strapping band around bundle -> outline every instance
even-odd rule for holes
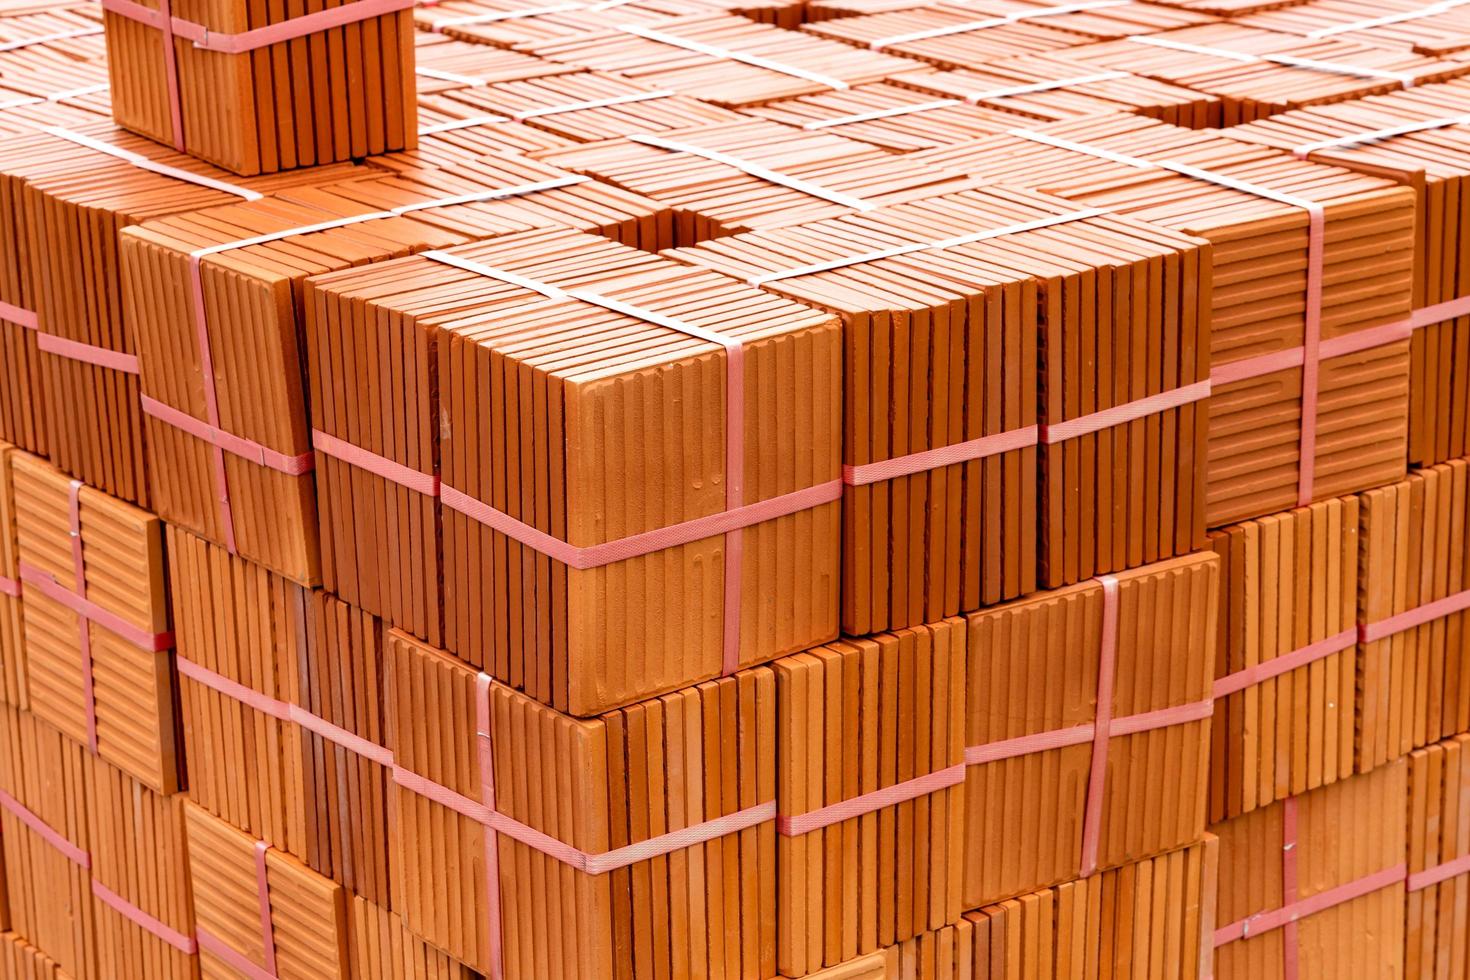
[[[1406,88],[1414,87],[1418,76],[1410,72],[1402,72],[1343,63],[1304,58],[1283,54],[1256,54],[1215,47],[1192,44],[1154,35],[1135,35],[1127,38],[1128,41],[1188,53],[1246,63],[1268,63],[1324,73],[1397,82]]]
[[[437,498],[440,493],[440,478],[437,474],[425,473],[368,450],[318,429],[313,429],[312,436],[314,449],[318,452],[423,495]]]
[[[1432,118],[1343,136],[1324,139],[1299,145],[1291,151],[1298,159],[1306,159],[1314,152],[1337,149],[1347,149],[1401,136],[1470,123],[1470,113],[1452,116]]]
[[[977,92],[964,93],[963,99],[968,103],[973,104],[993,99],[1000,99],[1068,88],[1129,77],[1129,73],[1122,71],[1106,71],[1092,74],[1004,87]]]
[[[77,616],[83,707],[85,713],[88,747],[95,754],[97,750],[97,730],[90,625],[94,623],[142,649],[157,653],[173,646],[173,633],[150,633],[88,599],[80,519],[80,481],[70,480],[68,486],[69,549],[72,557],[74,586],[72,590],[62,585],[53,574],[22,559],[19,563],[20,579],[38,593],[65,607]]]
[[[802,129],[810,131],[897,117],[957,106],[965,104],[961,99],[944,98],[929,102],[891,107],[824,119],[812,120],[802,124]]]
[[[1235,941],[1256,936],[1275,929],[1293,926],[1303,918],[1337,906],[1407,880],[1406,865],[1400,864],[1306,898],[1296,900],[1281,908],[1257,914],[1220,928],[1215,932],[1214,943],[1217,948]],[[1285,944],[1290,948],[1295,948],[1295,944]]]
[[[289,721],[348,751],[385,767],[393,765],[393,756],[388,749],[343,728],[295,704],[264,694],[193,661],[179,657],[177,663],[180,674],[245,706],[281,721]]]
[[[1137,399],[1075,418],[1040,426],[1040,442],[1051,445],[1143,419],[1163,412],[1188,405],[1209,398],[1212,389],[1211,380],[1207,379]]]
[[[5,52],[22,49],[28,47],[79,37],[94,36],[102,34],[105,30],[100,26],[89,26],[89,27],[73,29],[0,43],[0,52]]]
[[[1113,575],[1103,575],[1096,579],[1102,590],[1103,601],[1100,633],[1096,709],[1094,721],[1070,727],[1011,738],[967,747],[964,758],[966,766],[983,765],[1037,753],[1091,743],[1092,748],[1083,825],[1080,867],[1082,877],[1091,876],[1097,869],[1110,739],[1208,719],[1213,715],[1213,699],[1208,699],[1121,717],[1113,717],[1113,696],[1116,672],[1119,607],[1119,582]]]
[[[511,118],[516,121],[520,121],[547,116],[654,100],[671,97],[677,94],[672,90],[658,90],[655,91],[635,93],[554,105],[519,111],[511,113]]]
[[[97,83],[48,93],[42,96],[25,96],[0,103],[0,111],[32,105],[61,102],[67,100],[107,91],[109,87],[108,83]]]
[[[777,816],[777,833],[790,837],[809,833],[849,819],[855,818],[963,783],[966,777],[967,764],[963,761],[955,765],[794,816]]]
[[[848,83],[838,78],[759,56],[711,45],[695,40],[633,24],[623,24],[616,27],[619,31],[721,60],[733,61],[813,82],[835,90],[845,90],[850,87]]]
[[[70,360],[120,372],[135,375],[140,372],[137,356],[61,337],[38,330],[36,338],[37,347],[40,351]]]
[[[573,2],[503,11],[496,11],[480,14],[440,19],[429,23],[428,30],[441,33],[445,28],[481,25],[578,10],[583,9],[583,4]]]
[[[1408,874],[1406,884],[1406,890],[1411,893],[1432,887],[1470,872],[1470,854],[1466,854],[1453,859],[1428,868],[1421,871]]]
[[[1319,661],[1336,653],[1352,648],[1357,642],[1357,628],[1350,628],[1282,655],[1221,677],[1214,682],[1213,695],[1215,699],[1221,699],[1255,685]]]
[[[868,42],[869,49],[879,51],[895,45],[977,31],[1014,24],[1028,20],[1059,16],[1122,5],[1130,0],[1085,0],[1076,3],[1019,11],[1006,15],[947,25],[882,38]]]
[[[742,341],[700,326],[588,290],[562,288],[441,251],[429,251],[423,256],[473,273],[524,288],[555,300],[571,300],[586,303],[722,347],[726,354],[726,507],[725,511],[591,546],[574,546],[449,485],[441,485],[440,493],[444,506],[575,569],[589,569],[724,534],[724,636],[721,672],[728,675],[739,668],[740,615],[742,606],[743,528],[838,500],[842,493],[842,481],[834,480],[750,504],[744,504],[745,410],[744,351]]]
[[[1321,362],[1323,341],[1321,335],[1325,234],[1325,208],[1320,202],[1213,171],[1171,160],[1155,161],[1077,142],[1026,129],[1012,129],[1010,135],[1140,169],[1158,169],[1203,181],[1299,209],[1305,212],[1308,218],[1307,265],[1303,332],[1304,340],[1301,350],[1302,384],[1299,452],[1298,504],[1303,506],[1313,501]],[[1209,384],[1223,383],[1213,370]],[[1358,342],[1346,338],[1337,338],[1345,344]]]
[[[0,576],[0,595],[11,597],[20,597],[22,594],[22,585],[19,579],[4,576]]]
[[[9,303],[0,302],[0,320],[14,323],[26,329],[37,330],[39,323],[37,313]]]
[[[590,179],[576,174],[541,181],[425,200],[389,209],[336,218],[203,247],[189,253],[189,282],[192,317],[201,370],[206,417],[202,420],[146,395],[142,397],[143,413],[203,440],[211,445],[215,486],[225,546],[232,554],[238,551],[224,455],[228,453],[290,476],[300,476],[314,468],[314,453],[286,454],[257,441],[230,433],[222,427],[202,275],[203,259],[242,248],[267,244],[289,238],[343,228],[377,220],[401,217],[423,210],[494,200],[577,184]]]
[[[1415,10],[1408,10],[1382,16],[1320,28],[1307,33],[1306,37],[1315,39],[1395,24],[1438,15],[1464,5],[1470,0],[1441,0]]]
[[[1375,642],[1454,614],[1470,609],[1470,590],[1463,590],[1440,599],[1425,603],[1377,622],[1361,624],[1358,629],[1358,639],[1365,643]]]
[[[53,829],[41,818],[4,790],[0,790],[0,806],[14,816],[23,824],[43,839],[47,844],[60,853],[70,862],[84,869],[91,869],[91,859],[88,852],[74,844],[64,836]]]
[[[61,127],[44,127],[43,131],[51,135],[108,155],[141,169],[209,189],[235,196],[247,201],[261,200],[264,195],[256,191],[180,168],[161,163],[137,153],[96,138]]]
[[[215,32],[202,25],[172,15],[170,0],[160,0],[158,9],[146,7],[134,0],[101,0],[103,10],[161,31],[165,73],[169,103],[174,148],[182,152],[185,148],[182,117],[181,88],[174,43],[176,38],[187,40],[197,48],[223,54],[240,54],[377,17],[413,8],[413,0],[351,0],[338,6],[291,18],[266,26],[235,33]]]
[[[146,912],[93,878],[91,882],[91,891],[95,897],[130,921],[187,955],[193,955],[199,949],[195,938],[175,929],[156,917]]]
[[[697,156],[739,170],[748,175],[828,202],[859,211],[872,211],[877,206],[858,197],[824,187],[816,183],[768,168],[754,162],[715,150],[648,134],[631,134],[626,137],[630,141],[674,152]]]
[[[90,878],[90,890],[95,897],[133,923],[189,956],[197,951],[198,946],[194,938],[176,929],[132,903],[94,878]],[[0,807],[9,812],[67,860],[81,869],[90,871],[92,867],[91,855],[56,831],[37,815],[8,793],[0,789]]]

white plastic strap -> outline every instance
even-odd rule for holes
[[[1295,155],[1302,157],[1319,150],[1359,146],[1398,136],[1463,124],[1470,124],[1470,114],[1459,115],[1418,121],[1396,126],[1339,137],[1320,140],[1300,145],[1292,150]]]
[[[1057,16],[1122,5],[1131,0],[1089,0],[1083,2],[1016,12],[1007,15],[948,25],[878,39],[867,44],[871,50],[879,50],[899,44],[1004,26],[1027,20]]]
[[[432,22],[429,28],[437,33],[447,27],[468,26],[518,19],[522,19],[536,16],[584,9],[584,3],[563,3],[548,6],[495,12],[442,19]]]
[[[829,202],[860,211],[870,211],[876,206],[855,196],[826,188],[812,182],[801,179],[722,152],[647,134],[631,134],[627,138],[632,141],[673,152],[695,155],[739,170],[749,175]]]
[[[660,90],[648,92],[635,93],[550,106],[516,112],[511,115],[514,120],[521,121],[544,116],[646,101],[669,97],[677,94],[671,90]]]
[[[964,94],[964,100],[970,103],[1036,93],[1129,77],[1129,73],[1122,71],[1107,71],[1094,74],[1044,81]]]
[[[57,32],[50,34],[0,43],[0,52],[15,50],[27,47],[76,37],[92,36],[104,33],[101,26],[81,28]]]
[[[875,120],[925,112],[964,104],[960,99],[947,98],[924,103],[892,107],[819,120],[805,122],[801,128],[808,130],[816,130]]]
[[[618,30],[660,43],[681,48],[724,60],[731,60],[814,82],[836,90],[846,90],[850,86],[841,79],[762,57],[715,46],[633,24],[618,25]]]
[[[248,201],[258,200],[264,197],[261,193],[154,161],[138,154],[83,134],[60,127],[44,127],[44,131],[52,135],[120,159],[138,168],[193,184],[236,196]]]
[[[1404,11],[1379,17],[1322,28],[1309,32],[1305,36],[1316,39],[1429,17],[1444,13],[1470,2],[1470,0],[1442,0],[1417,10]]]
[[[1304,58],[1282,54],[1253,54],[1213,47],[1190,44],[1152,35],[1129,36],[1128,41],[1185,52],[1247,63],[1270,63],[1328,73],[1367,78],[1379,78],[1401,82],[1405,87],[1413,87],[1418,77],[1410,73]]]
[[[940,250],[1099,216],[1108,212],[1102,208],[1088,208],[967,234],[936,241],[900,245],[750,277],[747,281],[752,286],[818,273],[928,250]]]

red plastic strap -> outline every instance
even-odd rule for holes
[[[231,947],[222,940],[203,928],[196,928],[197,939],[200,950],[210,953],[222,961],[231,968],[242,974],[251,980],[278,980],[274,973],[268,972]]]
[[[1312,663],[1353,646],[1357,640],[1357,629],[1351,628],[1295,650],[1217,679],[1214,683],[1213,697],[1219,699]]]
[[[34,330],[38,329],[38,317],[36,312],[8,303],[0,302],[0,320],[17,324],[23,328]]]
[[[159,9],[148,8],[131,0],[101,0],[104,10],[160,30],[163,34],[162,42],[173,132],[173,146],[182,152],[184,147],[179,77],[174,50],[174,38],[180,37],[193,43],[196,48],[227,54],[239,54],[413,7],[413,0],[354,0],[339,6],[292,18],[270,25],[238,33],[213,32],[201,25],[172,15],[170,0],[160,0]]]
[[[194,938],[175,929],[122,897],[94,878],[91,882],[91,889],[94,896],[132,922],[188,955],[193,955],[198,950],[198,944]]]
[[[40,818],[7,792],[0,790],[0,806],[8,811],[70,861],[83,869],[90,869],[91,864],[90,854],[53,829]]]
[[[64,338],[37,330],[37,346],[41,351],[72,360],[135,375],[139,373],[138,360],[136,356]]]
[[[217,449],[240,457],[261,466],[294,476],[310,472],[314,466],[314,455],[311,451],[293,456],[271,449],[256,441],[235,435],[192,416],[146,395],[141,395],[143,413],[207,442]]]
[[[1112,733],[1113,694],[1115,689],[1118,609],[1118,580],[1110,574],[1098,577],[1103,591],[1103,600],[1094,733],[1084,821],[1080,873],[1082,877],[1090,876],[1096,870],[1110,737]]]
[[[1470,608],[1470,590],[1465,590],[1425,604],[1373,623],[1358,626],[1358,639],[1365,643],[1373,642]]]
[[[1394,866],[1274,910],[1259,913],[1217,929],[1214,935],[1214,946],[1218,947],[1235,941],[1264,933],[1322,911],[1407,880],[1406,864]]]
[[[843,466],[843,482],[850,486],[860,486],[929,471],[959,463],[965,463],[1007,452],[1037,445],[1039,437],[1039,426],[1031,425],[942,447],[917,452],[873,463]]]
[[[0,576],[0,595],[12,597],[20,597],[22,593],[21,583],[18,579]]]
[[[963,762],[955,765],[795,816],[777,816],[777,831],[784,836],[798,836],[850,819],[963,783],[966,775],[967,765]]]
[[[370,451],[318,429],[312,429],[312,439],[315,450],[379,477],[429,497],[438,497],[440,493],[440,477],[435,474],[427,474]]]
[[[1168,410],[1208,398],[1211,392],[1211,381],[1206,379],[1072,419],[1040,427],[1040,441],[1049,445],[1097,432],[1104,429],[1128,423]]]
[[[1407,878],[1407,891],[1412,892],[1423,890],[1448,880],[1470,872],[1470,853],[1421,871],[1409,874]]]

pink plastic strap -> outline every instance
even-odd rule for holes
[[[485,825],[483,836],[487,895],[488,941],[490,964],[489,980],[501,980],[504,975],[501,912],[501,888],[499,874],[498,834],[491,825]],[[480,775],[482,804],[491,812],[495,812],[494,772],[490,702],[491,696],[491,678],[482,672],[477,676],[476,699],[476,743]]]
[[[9,303],[0,302],[0,320],[6,321],[17,324],[23,328],[34,330],[38,329],[38,315],[34,312]]]
[[[13,815],[71,862],[86,870],[91,868],[90,854],[53,829],[40,818],[7,792],[0,790],[0,806]]]
[[[283,721],[291,720],[291,706],[286,702],[261,693],[195,662],[179,657],[177,661],[178,673],[254,710]]]
[[[1418,329],[1463,316],[1470,315],[1470,295],[1415,310],[1409,321],[1411,329]]]
[[[1218,947],[1242,939],[1258,935],[1300,920],[1311,915],[1407,880],[1406,865],[1400,864],[1296,902],[1282,908],[1259,913],[1217,929],[1214,935],[1214,945]]]
[[[210,443],[217,449],[240,457],[256,464],[293,476],[310,472],[314,466],[314,454],[310,452],[292,456],[269,448],[258,442],[229,433],[146,395],[141,395],[142,412],[171,426]]]
[[[79,649],[82,674],[82,695],[86,721],[88,745],[93,754],[98,750],[97,738],[93,660],[91,649],[90,617],[78,611]],[[81,602],[88,605],[83,545],[81,532],[80,499],[81,481],[71,480],[68,486],[68,532],[74,572],[74,593],[66,593]],[[55,583],[58,591],[64,592],[59,583]]]
[[[179,80],[174,43],[175,36],[193,42],[194,47],[227,54],[238,54],[411,7],[414,0],[358,0],[240,33],[216,33],[196,23],[172,16],[170,0],[159,0],[159,9],[148,8],[131,0],[101,0],[104,10],[157,29],[163,33],[162,44],[174,147],[181,152],[185,150]]]
[[[1207,398],[1211,392],[1211,381],[1206,379],[1076,418],[1040,427],[1040,439],[1043,444],[1051,445],[1137,420]]]
[[[1296,797],[1288,797],[1283,801],[1282,868],[1282,883],[1283,905],[1288,907],[1296,903],[1299,897],[1299,863],[1297,858],[1298,832],[1298,809]],[[1299,974],[1300,946],[1296,918],[1293,917],[1283,924],[1283,980],[1298,980]]]
[[[1421,871],[1409,874],[1407,878],[1407,891],[1412,892],[1424,890],[1448,880],[1470,872],[1470,853]]]
[[[201,271],[201,258],[198,252],[189,255],[189,276],[195,336],[199,353],[208,428],[219,430],[220,417],[213,362],[209,338]],[[214,481],[226,548],[232,555],[238,552],[223,449],[215,443],[212,450]]]
[[[266,971],[211,933],[202,928],[195,928],[199,948],[203,951],[210,953],[230,967],[251,980],[278,980],[274,973]]]
[[[12,597],[20,597],[22,593],[21,583],[18,579],[0,576],[0,595]]]
[[[1359,640],[1367,644],[1470,608],[1470,590],[1465,590],[1446,597],[1424,604],[1374,623],[1360,624],[1358,631]]]
[[[1378,347],[1409,338],[1416,326],[1412,317],[1320,341],[1318,353],[1320,360],[1326,360]],[[1305,347],[1299,346],[1215,366],[1211,372],[1211,382],[1217,386],[1258,377],[1278,371],[1302,367],[1305,362]]]
[[[267,859],[269,848],[265,841],[254,841],[254,847],[257,890],[266,971],[273,976],[278,973],[270,900]]]
[[[175,644],[172,632],[151,633],[124,620],[119,616],[76,594],[58,583],[52,574],[23,560],[19,566],[21,580],[47,597],[63,605],[84,619],[93,622],[118,635],[135,646],[151,652],[159,652],[170,648]]]
[[[971,462],[991,456],[1037,445],[1040,427],[1032,425],[933,449],[921,451],[882,461],[859,465],[843,465],[843,482],[850,486],[860,486],[942,468],[954,464]]]
[[[962,762],[955,765],[795,816],[777,816],[777,829],[780,834],[790,837],[804,834],[950,787],[963,783],[966,775],[967,763]]]
[[[594,568],[696,541],[804,510],[839,499],[843,488],[839,479],[753,504],[596,545],[581,547],[572,545],[526,524],[448,485],[440,487],[445,506],[508,536],[532,549],[579,570]]]
[[[1213,696],[1218,700],[1260,683],[1315,662],[1333,654],[1351,648],[1357,640],[1357,629],[1351,628],[1287,653],[1217,679],[1214,683]]]
[[[392,774],[395,783],[401,787],[440,804],[571,867],[588,874],[598,875],[749,829],[778,818],[776,801],[770,801],[643,841],[598,854],[583,851],[504,815],[410,770],[395,766]]]
[[[1084,822],[1080,873],[1083,878],[1089,876],[1096,871],[1109,743],[1112,732],[1112,717],[1116,667],[1118,604],[1118,580],[1110,574],[1098,577],[1103,591],[1103,598],[1096,706],[1096,717]]]
[[[372,474],[430,497],[437,497],[440,493],[440,478],[435,474],[427,474],[370,451],[318,429],[313,429],[312,437],[315,450]]]
[[[1048,731],[967,747],[965,751],[965,766],[982,765],[1039,752],[1054,750],[1094,742],[1097,730],[1092,722],[1068,728]],[[1209,699],[1112,719],[1109,737],[1124,736],[1205,719],[1213,715],[1214,702]]]
[[[130,921],[156,936],[185,954],[192,955],[197,952],[198,944],[195,939],[173,928],[117,894],[94,878],[91,882],[91,889],[94,896]]]
[[[179,658],[177,664],[179,673],[231,699],[278,720],[289,721],[347,750],[389,768],[393,763],[392,753],[388,749],[343,728],[297,705],[266,695],[195,662]]]
[[[56,356],[134,375],[139,373],[138,361],[136,356],[38,331],[36,340],[38,349]]]

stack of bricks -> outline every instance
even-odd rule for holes
[[[1470,249],[1460,219],[1470,137],[1470,24],[1456,3],[1406,0],[578,0],[357,0],[300,7],[21,0],[0,4],[0,593],[0,980],[779,980],[1449,980],[1466,975],[1470,849]]]

